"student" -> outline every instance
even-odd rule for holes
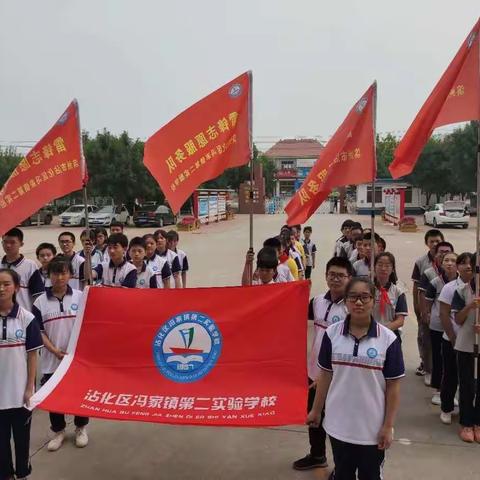
[[[160,288],[157,283],[157,279],[161,282],[161,278],[155,274],[153,270],[146,263],[146,245],[145,240],[141,237],[133,237],[130,242],[128,250],[130,261],[137,269],[137,277],[136,288]]]
[[[305,278],[310,280],[312,271],[315,267],[315,261],[316,253],[317,249],[315,243],[312,242],[311,237],[312,231],[312,227],[306,226],[303,231],[304,237],[302,241],[302,245],[306,256]]]
[[[92,268],[94,268],[103,261],[103,254],[95,248],[96,236],[94,230],[83,230],[81,233],[80,238],[83,248],[78,254],[80,256],[85,259],[87,251],[90,251],[91,263]]]
[[[108,243],[108,250],[110,261],[100,263],[93,271],[93,278],[101,280],[101,284],[105,286],[135,288],[137,280],[137,270],[135,266],[128,262],[125,257],[128,245],[128,238],[123,234],[117,233],[109,236]]]
[[[189,269],[189,265],[188,260],[186,253],[182,250],[177,248],[179,240],[179,234],[174,230],[170,230],[167,234],[167,248],[177,254],[180,263],[181,269],[181,283],[183,288],[187,288],[187,273]]]
[[[353,253],[355,246],[355,241],[358,237],[363,235],[364,231],[360,223],[356,222],[352,222],[350,229],[347,236],[347,241],[343,243],[340,252],[339,256],[343,257],[348,259]]]
[[[79,290],[83,290],[85,277],[84,272],[84,265],[85,259],[74,251],[75,243],[76,239],[74,234],[68,231],[61,233],[58,237],[58,242],[63,255],[69,259],[72,265],[73,273],[69,281],[69,284],[72,289]]]
[[[291,230],[292,236],[293,234],[292,243],[299,254],[300,254],[303,267],[304,267],[305,270],[306,264],[306,253],[303,247],[301,240],[301,235],[302,231],[300,223],[296,225],[292,226]]]
[[[382,253],[386,251],[386,241],[381,237],[380,236],[378,243],[378,253]]]
[[[371,245],[372,233],[368,231],[369,232],[363,234],[363,242],[362,247],[364,258],[356,261],[353,265],[354,276],[359,277],[369,278],[370,274],[371,260],[372,250]],[[375,241],[375,250],[372,255],[376,256],[378,253],[379,239],[380,239],[379,235],[375,233],[374,235]]]
[[[108,235],[107,230],[103,227],[96,227],[95,230],[95,240],[96,238],[95,247],[96,249],[102,256],[101,262],[109,260],[108,256],[108,252],[107,245]]]
[[[157,277],[157,282],[158,288],[170,288],[170,279],[172,274],[171,269],[165,256],[160,256],[157,252],[157,243],[153,234],[147,234],[142,237],[145,241],[146,255],[146,263],[153,271]]]
[[[456,267],[457,254],[448,251],[443,257],[441,265],[439,267],[440,274],[430,281],[425,293],[425,297],[427,312],[427,318],[429,318],[429,323],[432,353],[432,370],[430,386],[436,390],[431,401],[433,405],[441,405],[441,383],[443,374],[442,355],[442,338],[444,330],[440,316],[440,311],[439,296],[444,286],[457,278],[457,265]]]
[[[57,250],[53,244],[44,242],[38,245],[36,249],[36,256],[41,266],[40,265],[39,271],[45,288],[51,286],[50,280],[48,276],[48,265],[53,258],[57,255]]]
[[[373,311],[373,317],[380,323],[395,333],[400,340],[401,337],[401,330],[408,315],[408,310],[406,296],[403,290],[397,284],[396,266],[395,258],[390,252],[385,252],[376,256],[374,265],[375,279],[375,303]]]
[[[52,285],[46,289],[45,293],[38,297],[34,303],[32,311],[39,326],[45,348],[40,358],[40,369],[43,376],[41,381],[42,385],[48,381],[57,369],[67,352],[67,348],[74,325],[82,295],[81,291],[72,289],[68,283],[73,273],[73,269],[69,260],[61,255],[51,261],[48,267],[48,274]],[[65,439],[65,431],[66,425],[65,414],[50,412],[50,427],[54,435],[46,447],[50,451],[57,451],[62,445]],[[75,443],[77,447],[82,448],[88,444],[88,437],[86,429],[89,419],[75,416],[74,423],[76,428],[75,435]]]
[[[436,229],[432,229],[427,231],[424,238],[425,244],[429,251],[424,255],[418,258],[415,262],[411,278],[413,282],[413,292],[412,292],[415,314],[417,318],[417,324],[418,328],[417,335],[417,344],[421,362],[419,366],[416,370],[416,375],[423,376],[427,373],[431,375],[431,352],[430,335],[428,325],[422,321],[421,309],[420,308],[418,286],[424,272],[434,264],[435,246],[439,243],[444,241],[443,233]]]
[[[296,260],[291,256],[289,251],[290,241],[288,233],[284,234],[285,235],[280,235],[279,239],[281,243],[281,252],[279,256],[279,264],[285,264],[289,268],[294,280],[300,280],[300,272],[301,266],[298,257]]]
[[[340,252],[342,247],[344,243],[348,241],[348,235],[350,231],[351,224],[354,223],[352,220],[348,219],[342,223],[341,228],[341,233],[342,235],[336,240],[333,253],[333,256],[340,256]]]
[[[323,425],[330,438],[336,468],[331,476],[336,480],[355,479],[357,470],[359,479],[382,479],[385,453],[392,443],[394,423],[400,400],[400,379],[405,373],[404,364],[400,342],[393,332],[371,318],[374,302],[375,286],[365,279],[355,278],[347,285],[345,295],[348,314],[345,321],[336,323],[328,327],[323,337],[318,362],[321,371],[318,377],[314,404],[307,418],[307,424],[319,426],[322,409],[325,404],[325,417]]]
[[[24,309],[31,311],[33,300],[44,291],[44,282],[36,264],[33,260],[27,259],[19,252],[23,244],[24,234],[19,228],[13,228],[5,233],[2,238],[2,245],[5,255],[2,259],[0,264],[0,268],[6,268],[14,270],[20,276],[20,288],[16,295],[16,302]]]
[[[123,234],[124,232],[124,224],[118,221],[112,221],[110,225],[110,234]]]
[[[154,236],[157,246],[156,252],[160,257],[164,257],[167,261],[170,267],[172,274],[170,278],[170,288],[182,288],[181,279],[181,266],[179,258],[177,254],[167,248],[167,231],[160,229],[154,232]]]
[[[363,233],[359,235],[357,235],[354,239],[354,249],[351,254],[349,258],[348,258],[351,264],[355,263],[355,262],[364,258],[363,249]]]
[[[282,245],[280,240],[276,237],[272,237],[264,241],[263,247],[271,247],[276,251],[277,255],[278,262],[277,269],[277,273],[274,279],[276,283],[282,283],[292,281],[296,279],[292,276],[291,268],[297,269],[297,273],[298,275],[298,270],[294,261],[287,255],[282,256]],[[288,262],[294,263],[292,265],[288,266]]]
[[[275,283],[274,278],[277,272],[277,267],[278,263],[277,254],[275,250],[270,247],[264,247],[257,253],[257,264],[256,268],[257,278],[253,279],[252,285],[264,285],[271,284]]]
[[[283,227],[281,231],[281,237],[282,247],[287,254],[294,260],[297,266],[298,272],[298,279],[302,280],[304,277],[304,271],[303,266],[300,255],[296,249],[293,242],[294,238],[291,229],[287,227]]]
[[[19,305],[16,301],[15,297],[19,292],[21,285],[20,275],[14,270],[1,268],[0,273],[0,323],[2,327],[2,334],[0,338],[0,347],[10,347],[0,349],[1,386],[0,391],[0,479],[13,479],[15,474],[18,480],[25,480],[32,470],[29,458],[30,434],[32,413],[23,406],[29,406],[30,399],[34,392],[37,366],[37,352],[43,345],[38,325],[34,319],[34,315]],[[11,442],[12,433],[15,452],[15,468],[14,470]]]
[[[328,327],[334,323],[344,321],[347,315],[344,298],[346,286],[351,278],[352,272],[352,266],[348,260],[340,257],[333,257],[326,265],[326,281],[328,288],[327,292],[310,299],[308,319],[314,321],[315,334],[308,362],[308,382],[309,386],[307,412],[312,409],[316,390],[316,381],[321,370],[317,365],[320,348],[324,333]],[[297,470],[304,470],[327,467],[326,450],[326,433],[320,423],[317,427],[311,426],[309,430],[310,453],[293,463],[293,468]],[[322,410],[322,420],[324,415]]]
[[[459,327],[456,338],[455,347],[457,358],[459,385],[459,421],[461,428],[459,435],[462,440],[469,443],[475,442],[480,443],[480,375],[474,380],[474,363],[473,346],[475,342],[475,332],[480,333],[480,329],[475,327],[476,310],[480,309],[480,298],[475,298],[475,279],[456,288],[451,305],[452,310],[455,314],[455,321]],[[473,256],[471,267],[473,272],[475,266],[475,259]],[[477,357],[477,371],[480,371],[480,362]]]
[[[455,323],[455,315],[452,311],[451,306],[456,289],[466,283],[470,283],[473,278],[473,271],[472,264],[473,254],[466,252],[461,254],[457,258],[456,263],[458,274],[457,279],[446,284],[443,288],[438,299],[440,306],[440,317],[444,331],[442,339],[442,367],[443,373],[441,387],[441,408],[440,419],[443,424],[452,424],[452,413],[458,404],[455,398],[458,386],[458,374],[456,354],[454,348],[458,331],[460,327]]]

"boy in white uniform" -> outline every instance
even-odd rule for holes
[[[62,232],[58,237],[58,242],[61,250],[64,256],[69,259],[72,265],[73,273],[70,279],[69,284],[72,289],[79,290],[83,290],[85,277],[84,270],[85,264],[84,266],[85,259],[80,255],[74,251],[75,243],[76,239],[74,234],[70,232]]]

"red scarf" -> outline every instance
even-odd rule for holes
[[[388,295],[388,290],[381,286],[379,287],[380,295],[380,311],[382,318],[384,315],[386,310],[386,306],[388,305],[392,306],[391,301]]]

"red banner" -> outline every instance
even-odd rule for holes
[[[326,145],[312,169],[300,188],[284,209],[288,216],[287,225],[304,224],[328,196],[334,187],[372,182],[376,174],[375,139],[374,118],[376,106],[376,82],[365,93],[350,111],[344,121]]]
[[[178,424],[227,426],[267,426],[303,423],[306,415],[306,336],[309,281],[262,286],[160,290],[110,289],[90,286],[84,298],[66,356],[53,376],[32,399],[32,405],[45,410],[99,418]]]
[[[199,185],[221,174],[225,169],[244,165],[249,161],[251,154],[251,72],[247,72],[228,83],[187,109],[159,130],[146,141],[144,153],[144,163],[159,184],[173,211],[177,213],[183,204]]]
[[[410,174],[413,170],[420,154],[428,140],[434,128],[453,123],[471,120],[480,120],[480,66],[479,61],[480,49],[480,19],[473,28],[447,69],[424,104],[395,151],[393,161],[389,167],[392,177],[397,178]]]
[[[51,129],[29,152],[20,162],[0,191],[0,236],[34,213],[50,201],[82,188],[87,174],[82,150],[78,104],[74,99]]]

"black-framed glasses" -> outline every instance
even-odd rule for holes
[[[346,297],[347,301],[351,303],[356,303],[359,299],[363,305],[364,304],[365,304],[369,302],[369,301],[373,299],[372,295],[367,293],[357,294],[349,293]]]

